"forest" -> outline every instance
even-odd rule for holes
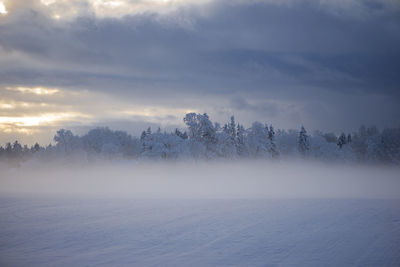
[[[361,126],[357,132],[336,134],[319,131],[310,134],[303,126],[297,130],[292,129],[288,130],[275,129],[266,123],[254,122],[247,130],[243,125],[236,122],[233,115],[227,124],[213,123],[207,114],[187,113],[183,120],[186,125],[186,129],[177,129],[173,132],[163,131],[159,128],[155,130],[149,128],[143,131],[140,137],[131,136],[128,132],[111,130],[107,127],[96,128],[81,136],[73,134],[70,130],[61,129],[57,131],[54,137],[54,143],[44,146],[37,143],[30,147],[21,144],[17,141],[0,146],[0,161],[19,164],[32,159],[47,161],[57,159],[72,161],[87,162],[99,159],[109,160],[134,159],[168,160],[191,159],[272,159],[309,159],[323,161],[396,164],[400,164],[400,128],[386,128],[380,131],[376,126],[369,127]]]

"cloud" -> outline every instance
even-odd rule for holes
[[[4,96],[9,93],[6,88],[56,88],[66,94],[58,99],[54,97],[49,105],[69,106],[85,114],[92,114],[97,122],[125,121],[123,110],[133,110],[138,114],[147,108],[153,110],[152,116],[145,116],[148,122],[178,125],[181,119],[162,120],[170,115],[180,119],[186,110],[206,111],[216,120],[224,122],[232,112],[246,124],[256,120],[273,122],[283,127],[297,127],[302,124],[331,131],[353,130],[363,123],[383,126],[399,124],[400,79],[397,74],[400,67],[400,9],[397,1],[307,1],[268,1],[264,0],[244,1],[99,1],[26,0],[22,1],[3,1],[9,14],[0,17],[0,93]],[[94,101],[78,99],[68,96],[67,92],[89,94]],[[14,94],[5,105],[20,101],[22,96]],[[30,95],[24,102],[39,101],[36,95]],[[13,112],[9,109],[2,109],[4,116]],[[25,115],[34,111],[22,110]],[[114,113],[114,107],[119,107],[119,111]]]
[[[0,91],[0,132],[0,142],[10,141],[16,133],[29,135],[29,138],[24,138],[25,142],[33,144],[37,135],[41,135],[39,139],[50,141],[56,131],[61,127],[75,130],[79,135],[92,128],[100,126],[108,126],[120,130],[124,130],[136,135],[140,134],[142,130],[148,127],[156,128],[160,126],[171,131],[176,127],[181,128],[183,124],[181,115],[195,110],[183,109],[175,107],[165,107],[145,105],[138,103],[134,105],[128,101],[123,101],[105,94],[87,91],[64,90],[56,88],[7,87],[5,91]]]

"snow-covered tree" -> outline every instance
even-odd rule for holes
[[[107,158],[118,157],[135,157],[139,152],[140,148],[139,142],[126,133],[122,131],[113,131],[106,127],[104,128],[98,128],[91,130],[85,135],[82,137],[83,147],[86,152],[93,158],[93,155]]]
[[[236,130],[236,125],[235,121],[234,116],[231,116],[229,126],[228,124],[228,129],[231,140],[231,144],[235,147],[236,150],[237,144],[236,139],[237,135]]]
[[[38,152],[41,148],[39,144],[37,143],[35,143],[33,147],[32,145],[31,151],[34,153]]]
[[[183,133],[178,129],[176,127],[175,131],[175,135],[176,135],[181,138],[185,140],[188,139],[188,136],[186,132],[183,132]]]
[[[299,131],[298,146],[299,152],[304,156],[306,155],[310,148],[309,137],[304,127],[305,126],[302,126],[300,132]]]
[[[400,162],[400,128],[390,128],[383,130],[383,131],[381,135],[381,143],[382,151],[381,160],[386,163],[395,163],[399,164]]]
[[[345,134],[343,133],[339,136],[337,144],[339,147],[341,149],[343,145],[347,144],[347,139]]]
[[[269,150],[270,149],[267,129],[262,124],[258,122],[254,122],[251,127],[248,131],[248,136],[247,134],[250,153],[250,154],[255,157],[266,157],[270,155]]]
[[[141,141],[141,148],[142,146],[141,153],[142,155],[147,156],[151,154],[153,149],[153,140],[154,138],[152,132],[151,127],[147,127],[149,128],[145,131],[143,131],[140,139]]]
[[[249,152],[248,144],[247,139],[246,132],[243,126],[243,125],[238,124],[237,127],[237,139],[236,137],[237,143],[237,153],[240,157],[244,157],[248,156]]]
[[[73,135],[73,133],[69,130],[61,129],[56,132],[56,134],[53,139],[56,143],[56,147],[58,151],[62,153],[69,154],[76,149],[80,148],[81,146],[81,141],[78,136]]]
[[[230,125],[226,124],[222,129],[221,131],[217,132],[217,141],[215,147],[215,151],[217,156],[219,157],[228,158],[232,158],[236,156],[237,155],[236,150],[235,139],[232,139]],[[236,133],[236,128],[235,131]]]
[[[205,112],[203,115],[193,113],[189,113],[185,115],[184,121],[188,127],[189,131],[189,139],[193,142],[198,142],[202,144],[206,149],[207,157],[212,157],[215,155],[217,142],[216,129]]]
[[[271,124],[268,130],[268,138],[270,143],[270,147],[269,149],[272,156],[273,157],[278,157],[279,155],[279,153],[276,146],[275,141],[275,133],[274,129],[272,125]]]
[[[83,136],[74,135],[70,130],[60,129],[54,137],[55,146],[51,145],[42,148],[38,143],[28,149],[28,145],[22,145],[17,141],[12,143],[8,142],[4,147],[0,146],[0,160],[5,160],[18,167],[20,162],[31,158],[42,159],[47,161],[59,157],[65,157],[69,159],[88,160],[99,158],[112,160],[116,158],[142,158],[166,160],[185,158],[225,158],[246,157],[269,158],[279,156],[284,159],[301,155],[320,160],[331,161],[381,162],[395,164],[400,164],[400,128],[388,128],[381,131],[375,126],[369,127],[361,126],[357,132],[347,136],[343,133],[338,137],[333,133],[324,133],[316,130],[313,135],[308,135],[303,126],[299,132],[295,130],[276,130],[270,125],[266,125],[256,122],[247,130],[232,117],[229,122],[222,127],[217,122],[213,124],[207,114],[188,113],[183,120],[187,126],[187,131],[176,130],[170,133],[159,129],[153,133],[150,127],[141,134],[140,138],[133,137],[123,131],[114,131],[107,128],[99,128],[93,129]]]
[[[18,157],[22,155],[23,151],[23,149],[20,143],[16,140],[13,144],[13,148],[12,149],[14,157]]]

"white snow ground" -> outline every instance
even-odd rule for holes
[[[245,171],[249,174],[242,179],[244,191],[240,191],[237,176],[233,187],[227,184],[225,190],[216,190],[214,195],[203,194],[191,187],[168,190],[168,183],[162,183],[165,188],[163,192],[159,186],[155,192],[162,196],[158,198],[151,191],[149,184],[156,184],[156,178],[147,183],[142,183],[133,177],[135,188],[129,197],[127,192],[121,197],[114,194],[118,188],[112,187],[113,194],[105,195],[106,189],[98,190],[98,194],[84,195],[85,190],[75,188],[79,183],[69,183],[53,172],[38,176],[38,170],[23,174],[19,171],[2,171],[0,195],[0,266],[400,266],[400,184],[398,170],[386,171],[353,171],[352,176],[338,178],[345,194],[341,193],[339,184],[331,183],[329,187],[336,189],[327,191],[325,183],[311,185],[315,177],[308,183],[313,188],[306,193],[305,186],[298,185],[292,177],[280,176],[281,183],[275,184],[265,176],[266,183],[259,183],[259,187],[271,185],[263,196],[260,188],[255,197],[250,194],[257,183],[250,184],[255,174],[263,173],[261,169],[250,168]],[[69,191],[61,194],[61,188],[45,187],[46,175],[59,179],[61,186]],[[197,189],[223,185],[216,174],[216,183],[212,184],[209,179],[196,184]],[[114,182],[120,184],[120,176],[112,176],[107,172],[101,172]],[[299,168],[294,177],[299,177],[302,184],[306,181]],[[220,173],[228,166],[214,167],[213,172]],[[363,174],[370,173],[372,177],[355,178],[358,172]],[[344,176],[349,169],[343,168],[335,173]],[[170,177],[175,188],[177,182],[170,173],[164,175]],[[317,173],[320,177],[320,171],[310,171],[309,166],[303,173]],[[327,169],[328,176],[334,176],[334,169]],[[78,171],[86,177],[94,172]],[[282,184],[287,185],[289,194],[284,193]],[[39,183],[27,183],[28,179],[37,179]],[[325,188],[328,197],[322,197],[320,193]],[[192,197],[178,192],[192,192]],[[137,194],[141,189],[150,195]],[[279,189],[283,190],[281,197],[275,192]],[[65,177],[76,178],[66,171]],[[349,186],[342,182],[344,178],[348,179]],[[235,174],[244,176],[237,168]],[[22,185],[29,185],[30,191]],[[181,171],[186,177],[187,171]],[[172,190],[177,198],[172,197]]]

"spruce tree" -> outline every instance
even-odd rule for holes
[[[309,149],[310,149],[309,138],[305,129],[303,125],[299,134],[298,143],[298,148],[300,153],[301,153],[304,157]]]
[[[273,127],[272,124],[271,124],[268,130],[268,138],[270,141],[270,150],[272,157],[276,157],[279,156],[279,152],[277,150],[275,142],[275,132]]]

